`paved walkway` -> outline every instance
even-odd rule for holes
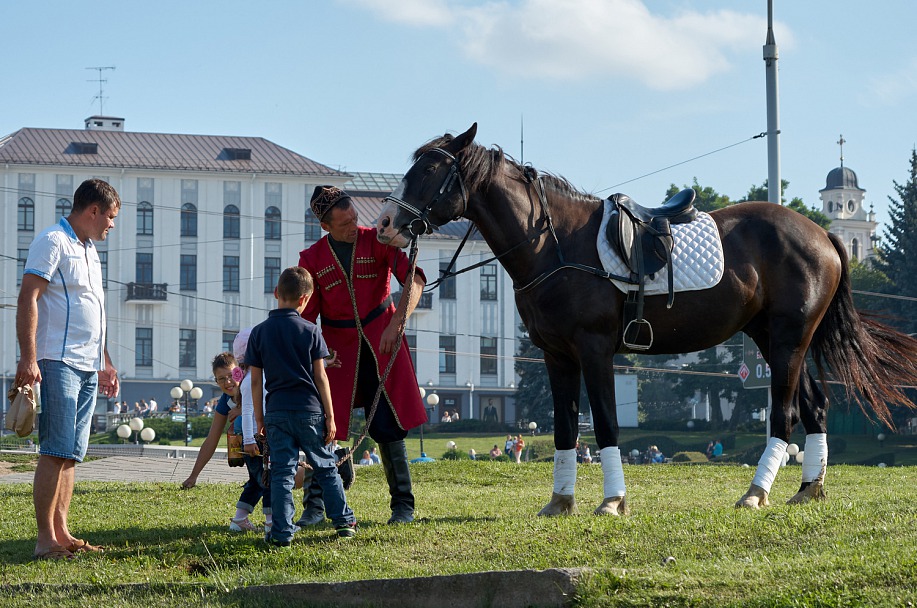
[[[101,458],[78,464],[75,468],[75,482],[88,481],[105,481],[134,482],[141,481],[175,483],[180,483],[187,478],[193,468],[194,457],[190,455],[186,458],[170,458],[143,456],[116,456]],[[247,471],[245,467],[232,468],[227,465],[224,454],[216,453],[198,477],[198,484],[207,483],[244,483],[247,478]],[[33,483],[34,472],[0,475],[0,484],[21,483]]]

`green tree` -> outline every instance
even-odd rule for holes
[[[879,293],[884,294],[893,293],[893,285],[890,279],[881,271],[869,264],[851,258],[849,270],[851,281],[851,286],[854,292],[854,302],[857,309],[873,311],[882,314],[888,314],[893,301],[888,298],[876,297],[857,292]]]
[[[876,268],[883,273],[892,283],[891,290],[894,294],[913,297],[917,296],[917,147],[911,153],[909,175],[907,181],[903,184],[893,181],[898,198],[889,197],[890,204],[888,210],[890,221],[877,252]],[[914,333],[917,329],[917,311],[912,301],[894,301],[890,307],[898,318],[895,325],[907,333]]]
[[[515,394],[518,421],[537,420],[543,429],[549,428],[548,421],[553,421],[553,403],[551,389],[544,360],[543,351],[532,343],[524,324],[520,326],[521,335],[515,363],[515,370],[520,379]]]
[[[693,188],[696,194],[694,205],[699,211],[710,212],[728,206],[732,204],[728,196],[720,194],[711,187],[704,187],[700,185],[695,177],[691,186],[685,186],[682,188]],[[666,192],[665,200],[667,200],[679,192],[682,189],[672,183]]]

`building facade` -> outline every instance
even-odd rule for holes
[[[186,378],[204,390],[203,402],[219,394],[211,378],[210,361],[215,354],[229,349],[238,330],[261,322],[275,305],[273,289],[282,268],[297,264],[300,251],[322,237],[322,230],[310,211],[309,200],[316,185],[328,184],[345,188],[355,195],[363,224],[372,225],[381,207],[381,200],[401,176],[342,173],[261,138],[128,132],[123,118],[94,116],[87,119],[83,130],[24,128],[0,139],[0,183],[2,187],[3,240],[0,270],[0,364],[4,391],[13,378],[18,358],[15,324],[16,299],[29,245],[36,234],[69,214],[74,190],[83,180],[98,176],[112,184],[122,197],[122,209],[107,240],[97,244],[102,259],[107,298],[109,351],[122,379],[122,396],[131,406],[142,398],[168,404],[170,389]],[[481,404],[497,406],[501,420],[515,421],[513,360],[518,323],[510,282],[496,262],[453,280],[449,286],[426,295],[409,323],[407,339],[414,348],[419,384],[440,394],[440,404],[430,416],[457,409],[466,417],[482,418]],[[421,242],[419,261],[432,281],[457,248],[456,226]],[[476,240],[462,259],[476,261],[491,254],[482,240]],[[113,404],[100,402],[98,412]]]

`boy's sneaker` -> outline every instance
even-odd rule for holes
[[[272,548],[290,548],[292,542],[288,541],[283,541],[273,538],[270,534],[266,534],[264,539],[268,546]]]
[[[257,527],[246,517],[241,519],[232,518],[229,527],[230,530],[236,532],[242,532],[257,531]]]
[[[339,537],[346,538],[350,538],[356,536],[356,529],[357,525],[355,521],[354,523],[341,525],[335,527],[336,533]]]
[[[272,524],[265,524],[264,527],[264,531],[266,535],[270,535],[272,528]],[[292,530],[294,534],[300,531],[301,527],[295,524],[292,526]]]

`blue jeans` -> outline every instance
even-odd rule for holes
[[[93,414],[95,409],[98,386],[97,371],[84,371],[73,368],[60,361],[43,359],[38,364],[42,379],[40,391],[41,397],[41,410],[38,417],[40,454],[82,462],[87,450]]]
[[[271,490],[269,486],[265,487],[261,485],[263,466],[263,460],[262,456],[249,456],[247,453],[242,455],[249,474],[249,478],[243,488],[236,507],[252,513],[259,500],[262,500],[262,510],[265,515],[272,513],[271,500]]]
[[[307,461],[313,469],[313,478],[321,485],[327,515],[336,527],[350,525],[356,522],[353,512],[347,504],[341,480],[337,470],[335,454],[324,443],[325,417],[323,413],[310,413],[302,411],[278,411],[267,413],[264,418],[270,452],[270,462],[272,505],[274,515],[271,536],[278,541],[290,541],[293,536],[294,503],[292,493],[300,449],[305,453]]]

